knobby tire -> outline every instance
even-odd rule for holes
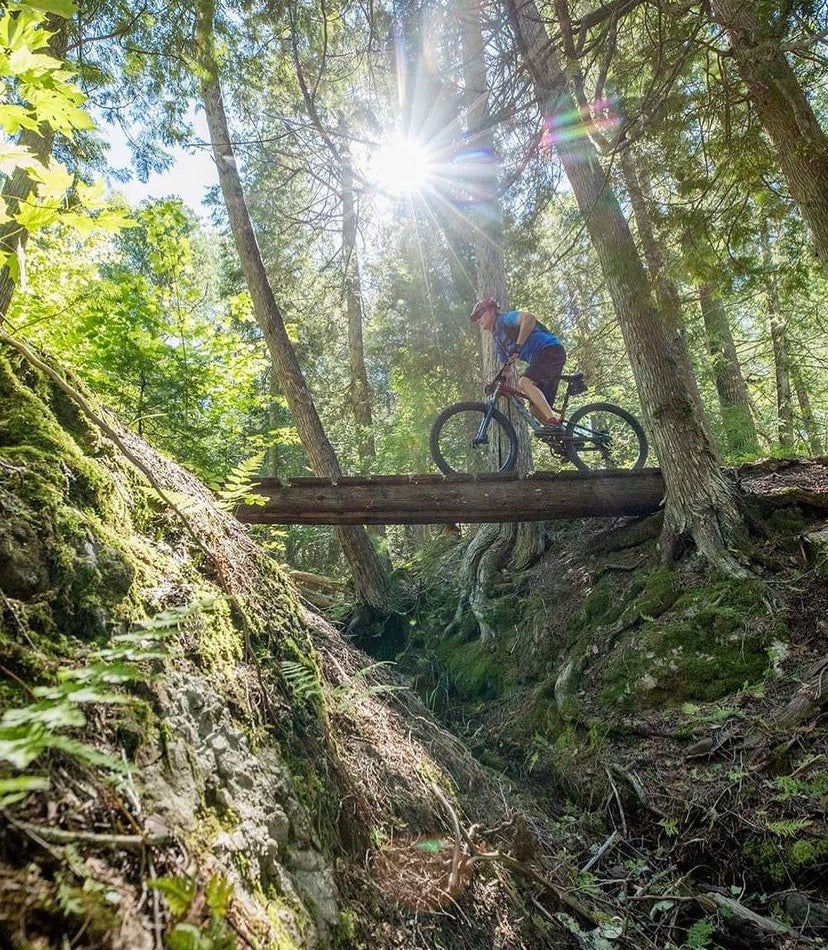
[[[458,434],[475,433],[488,407],[483,402],[461,402],[448,407],[439,414],[432,427],[429,440],[432,457],[440,471],[447,475],[458,474],[503,473],[511,471],[515,467],[518,453],[518,441],[512,422],[498,409],[492,410],[488,432],[490,444],[472,448],[471,435],[464,441]],[[503,452],[499,462],[495,462],[489,450],[499,431]]]
[[[604,470],[637,471],[643,467],[646,461],[649,447],[646,435],[639,421],[629,412],[613,404],[601,402],[579,407],[569,418],[567,425],[567,438],[565,448],[568,458],[579,470],[587,473]],[[600,449],[596,440],[579,432],[578,425],[584,418],[597,414],[612,417],[616,427],[615,450],[623,449],[623,457],[619,458],[617,464],[612,464],[609,457],[612,447],[605,452]]]

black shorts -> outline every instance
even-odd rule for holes
[[[566,353],[564,347],[559,345],[542,348],[531,362],[523,375],[533,381],[543,393],[550,405],[554,403],[560,379],[566,360]]]

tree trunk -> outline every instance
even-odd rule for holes
[[[767,308],[771,340],[774,357],[778,429],[778,443],[784,447],[792,446],[794,438],[793,410],[786,321],[781,309],[774,267],[772,250],[767,222],[763,222],[760,232],[763,258]]]
[[[36,185],[26,171],[18,167],[4,183],[2,190],[5,212],[12,218],[0,226],[0,250],[14,256],[24,249],[28,239],[28,231],[20,227],[13,217],[21,203],[26,201]],[[45,163],[50,157],[54,143],[55,133],[51,126],[42,122],[37,130],[23,130],[19,137],[18,144],[28,149],[36,158]],[[65,59],[68,42],[69,20],[50,14],[45,23],[45,29],[52,32],[48,44],[50,56],[61,61]],[[0,326],[4,323],[16,282],[9,267],[5,265],[0,270]]]
[[[653,302],[651,288],[630,231],[593,145],[586,135],[572,135],[566,123],[580,124],[579,115],[556,53],[534,0],[504,0],[521,52],[562,163],[572,187],[605,276],[631,362],[643,411],[661,464],[667,491],[663,540],[664,557],[673,557],[683,535],[691,535],[701,553],[718,567],[732,574],[745,573],[729,552],[734,543],[743,539],[744,526],[733,489],[721,472],[715,447],[706,425],[679,324]]]
[[[503,246],[503,227],[497,178],[499,165],[495,150],[488,104],[488,87],[479,0],[464,0],[460,5],[460,17],[464,88],[463,93],[467,131],[465,147],[467,154],[478,156],[470,179],[478,212],[474,223],[478,297],[492,297],[504,306],[507,293]],[[478,622],[483,640],[496,634],[487,620],[490,583],[507,564],[512,571],[521,570],[538,558],[544,550],[542,534],[538,524],[524,522],[516,524],[486,525],[480,529],[469,547],[463,567],[465,593]],[[511,403],[502,407],[512,421],[518,436],[519,449],[517,469],[523,475],[531,468],[531,451],[526,423],[518,417]],[[494,376],[498,367],[492,335],[487,331],[480,330],[484,377],[488,380]],[[501,448],[494,444],[491,451],[498,452]]]
[[[267,368],[267,382],[269,397],[267,409],[267,416],[271,430],[276,430],[280,423],[278,399],[280,393],[277,376],[272,359]],[[275,478],[279,477],[280,461],[279,444],[269,440],[265,455],[264,474],[269,477]]]
[[[713,284],[707,283],[701,286],[699,293],[700,304],[720,407],[722,424],[728,448],[729,454],[740,456],[757,453],[759,448],[756,430],[750,406],[748,392],[741,370],[732,334],[723,303]]]
[[[684,325],[678,288],[667,272],[665,255],[655,233],[651,218],[649,195],[645,191],[636,161],[630,148],[624,148],[620,156],[621,166],[644,256],[660,309],[668,316],[668,320],[683,331]]]
[[[348,350],[351,375],[350,390],[351,408],[357,428],[357,445],[362,471],[369,470],[376,455],[373,427],[371,396],[364,355],[363,332],[363,300],[357,248],[357,223],[354,193],[354,180],[352,159],[347,126],[343,119],[340,123],[341,143],[340,162],[342,210],[342,242],[344,289],[348,321]]]
[[[791,362],[791,376],[799,405],[810,451],[816,457],[822,456],[825,450],[812,409],[808,390],[805,384],[799,367],[796,362]]]
[[[828,138],[822,129],[781,45],[779,35],[753,0],[714,0],[713,6],[717,18],[727,31],[731,42],[731,48],[750,99],[764,128],[774,145],[791,193],[811,231],[816,251],[824,265],[828,267]]]
[[[340,475],[339,464],[319,418],[270,286],[247,208],[235,159],[222,97],[213,43],[214,0],[198,0],[196,26],[202,98],[220,183],[235,244],[258,323],[264,335],[278,379],[297,427],[305,451],[315,475],[335,478]],[[337,532],[344,552],[352,571],[357,600],[372,608],[383,609],[388,603],[391,590],[390,580],[364,529],[360,527],[340,527]]]
[[[719,399],[722,424],[729,452],[738,455],[758,452],[755,428],[749,406],[747,389],[743,380],[731,332],[721,300],[712,293],[709,285],[701,290],[701,305],[706,331],[709,351],[712,355],[714,378]],[[666,259],[653,227],[650,213],[651,199],[633,156],[629,148],[622,151],[621,164],[646,262],[661,311],[679,326],[684,327],[679,291],[674,280],[670,278],[666,270]]]

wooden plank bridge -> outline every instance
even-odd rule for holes
[[[276,479],[262,479],[251,491],[267,499],[264,505],[240,505],[235,512],[241,522],[261,524],[398,524],[509,522],[650,514],[662,504],[665,488],[659,468],[639,471],[585,475],[577,472],[553,473],[540,472],[524,477],[513,475],[444,476],[427,474],[356,477],[340,477],[335,481],[319,478],[296,478],[286,484]]]

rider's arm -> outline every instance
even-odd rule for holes
[[[535,326],[537,319],[532,313],[525,311],[520,311],[518,315],[518,334],[516,342],[516,346],[521,347],[525,343]]]

